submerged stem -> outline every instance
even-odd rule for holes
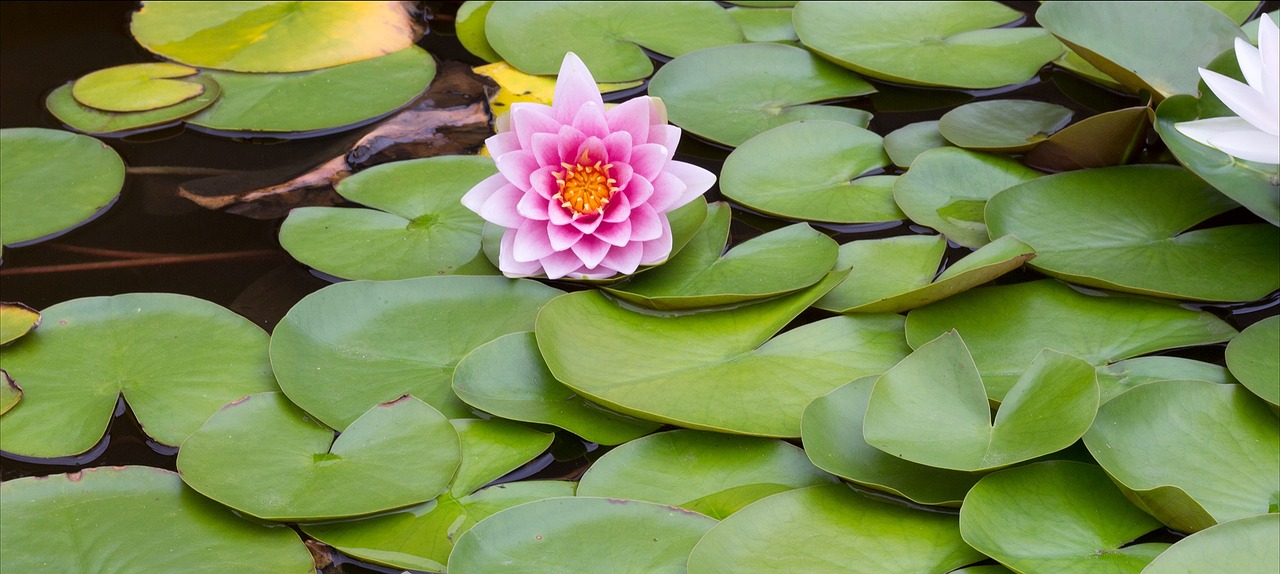
[[[252,250],[235,252],[180,255],[169,255],[99,262],[67,264],[13,268],[0,268],[0,276],[24,275],[54,273],[87,271],[174,264],[246,259],[264,259],[280,257],[281,253],[275,250]]]

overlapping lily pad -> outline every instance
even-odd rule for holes
[[[525,72],[533,74],[556,74],[566,52],[574,52],[581,57],[597,81],[619,82],[641,79],[653,74],[653,66],[644,48],[668,56],[677,56],[700,49],[743,42],[742,32],[732,17],[719,5],[708,1],[640,3],[580,2],[567,3],[500,1],[494,3],[485,19],[485,33],[492,48],[508,62]]]
[[[787,490],[837,482],[835,478],[813,466],[800,448],[779,440],[688,430],[677,430],[648,436],[631,442],[611,451],[594,463],[580,480],[578,495],[639,500],[682,507],[720,519],[763,497]]]
[[[40,313],[34,309],[20,303],[14,303],[0,302],[0,345],[8,344],[27,334],[39,326],[41,319]]]
[[[19,403],[22,397],[23,392],[20,386],[4,371],[0,369],[0,416],[6,413]]]
[[[912,509],[897,503],[857,493],[845,485],[825,485],[789,491],[760,500],[721,522],[700,541],[689,558],[688,574],[740,572],[841,572],[852,574],[876,574],[886,572],[945,572],[985,558],[961,540],[956,515]]]
[[[992,238],[1012,234],[1036,249],[1037,257],[1028,264],[1049,274],[1080,284],[1156,296],[1217,301],[1252,301],[1280,287],[1280,229],[1268,224],[1234,225],[1186,231],[1200,222],[1237,205],[1187,171],[1176,166],[1142,165],[1085,170],[1048,176],[1007,189],[989,200],[985,214]]]
[[[770,43],[756,43],[706,49],[674,59],[655,74],[649,85],[650,95],[662,98],[668,109],[670,121],[687,131],[715,142],[734,147],[767,130],[799,120],[834,120],[866,128],[871,116],[863,110],[827,105],[810,105],[816,102],[866,95],[876,90],[865,80],[800,48]]]
[[[101,440],[122,393],[147,434],[160,443],[177,446],[224,404],[249,394],[277,389],[267,358],[267,335],[258,326],[226,309],[206,301],[176,294],[130,294],[76,299],[44,309],[41,328],[0,351],[0,366],[24,388],[25,399],[0,419],[0,448],[11,453],[41,457],[67,456],[86,452]]]
[[[742,29],[745,39],[750,42],[774,42],[795,43],[799,41],[792,22],[792,9],[785,7],[732,7],[728,11],[734,18]]]
[[[1059,131],[1037,145],[1024,159],[1027,164],[1045,171],[1056,172],[1127,164],[1142,148],[1149,125],[1149,108],[1139,106],[1105,112],[1082,120]]]
[[[1011,186],[1033,180],[1041,175],[1013,159],[956,148],[923,151],[911,164],[911,169],[895,181],[893,197],[904,213],[916,222],[936,229],[949,239],[967,247],[978,248],[990,241],[984,217],[985,203],[997,193]]]
[[[460,43],[471,53],[491,63],[502,61],[502,56],[493,50],[486,37],[485,30],[487,15],[493,4],[491,0],[468,0],[458,7],[455,17],[455,32]]]
[[[1139,573],[1157,555],[1170,546],[1166,543],[1143,543],[1127,546],[1123,545],[1161,526],[1159,522],[1127,501],[1123,494],[1097,466],[1071,461],[1048,461],[997,472],[983,478],[969,493],[960,512],[960,529],[966,543],[1019,572],[1042,572]]]
[[[275,329],[271,343],[272,366],[283,390],[292,400],[322,422],[340,431],[372,406],[410,393],[452,418],[469,418],[472,410],[451,391],[454,366],[468,352],[501,335],[530,330],[539,307],[561,292],[532,281],[490,277],[452,276],[380,282],[353,282],[334,284],[308,296],[293,307]]]
[[[175,105],[151,110],[125,113],[108,112],[88,107],[76,101],[71,92],[71,83],[55,89],[46,100],[47,109],[60,121],[75,130],[91,134],[110,136],[123,136],[148,128],[156,128],[177,122],[206,108],[221,96],[221,87],[210,77],[199,75],[191,81],[203,86],[203,91],[197,96]]]
[[[0,486],[5,510],[0,516],[0,544],[5,550],[0,557],[0,569],[9,572],[82,572],[100,567],[132,572],[160,572],[221,573],[229,571],[268,574],[310,574],[315,567],[310,554],[296,534],[287,527],[259,525],[237,517],[232,511],[187,489],[176,474],[164,470],[137,466],[92,468],[69,474],[8,480]]]
[[[1280,514],[1274,513],[1235,520],[1211,527],[1181,540],[1157,557],[1143,572],[1150,574],[1173,574],[1190,571],[1214,571],[1229,563],[1233,572],[1244,574],[1270,574],[1280,562]]]
[[[888,166],[889,159],[884,150],[881,137],[870,131],[842,122],[813,120],[789,123],[760,134],[741,144],[726,160],[721,174],[720,187],[725,197],[756,210],[786,218],[841,223],[855,223],[893,221],[905,218],[892,199],[892,178],[858,178],[864,174]]]
[[[1248,327],[1229,343],[1226,352],[1226,362],[1231,371],[1246,388],[1273,405],[1280,404],[1280,342],[1280,317],[1272,316]]]
[[[0,145],[5,150],[0,159],[0,244],[8,246],[46,237],[81,224],[112,204],[123,186],[125,169],[124,163],[115,151],[93,138],[61,131],[36,128],[13,128],[0,131]]]
[[[792,17],[801,42],[811,49],[863,75],[896,83],[982,89],[1022,83],[1034,76],[1043,65],[1057,57],[1063,48],[1047,31],[1037,28],[1000,28],[1023,17],[1020,12],[993,2],[933,2],[901,3],[847,2],[799,2]]]
[[[938,130],[938,120],[931,120],[909,124],[884,136],[883,144],[885,151],[896,166],[905,169],[911,166],[916,158],[924,152],[934,148],[945,147],[950,145]]]
[[[1129,359],[1098,367],[1097,371],[1101,402],[1106,402],[1133,388],[1146,384],[1164,381],[1193,380],[1224,384],[1229,384],[1237,382],[1224,366],[1174,356],[1147,356]]]
[[[1071,110],[1060,105],[1032,100],[1019,100],[1010,99],[984,101],[962,105],[944,114],[939,121],[938,130],[950,143],[963,148],[980,151],[1015,153],[1028,151],[1068,124],[1073,114]]]
[[[1270,406],[1240,386],[1196,381],[1169,381],[1137,387],[1106,403],[1099,411],[1097,421],[1083,439],[1093,457],[1143,509],[1176,530],[1193,533],[1218,523],[1270,512],[1274,508],[1276,493],[1280,491],[1280,430]]]
[[[122,65],[93,72],[78,79],[72,84],[72,94],[75,100],[89,107],[110,112],[138,112],[172,106],[200,95],[205,89],[205,85],[189,80],[182,80],[198,73],[197,69],[168,62],[147,63]]]

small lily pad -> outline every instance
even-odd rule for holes
[[[1026,163],[1044,171],[1054,172],[1121,165],[1127,164],[1134,155],[1142,149],[1149,124],[1149,107],[1139,106],[1106,112],[1084,119],[1055,133],[1035,147],[1024,159]]]
[[[1227,345],[1226,362],[1231,371],[1246,388],[1273,405],[1280,404],[1280,342],[1280,317],[1272,316],[1250,326],[1243,331]]]
[[[468,0],[458,7],[455,17],[455,30],[458,40],[468,51],[486,61],[492,63],[502,61],[502,56],[495,51],[489,43],[485,33],[485,26],[488,13],[492,7],[494,1]]]
[[[197,74],[198,69],[167,62],[122,65],[93,72],[78,79],[72,84],[72,94],[75,100],[88,107],[110,112],[139,112],[172,106],[201,95],[206,88],[203,84],[189,80],[182,80]]]
[[[932,149],[951,145],[938,130],[938,121],[934,120],[909,124],[886,135],[883,141],[884,148],[893,163],[900,168],[905,169],[911,167],[915,159],[924,152]]]
[[[951,240],[969,248],[978,248],[990,242],[984,214],[986,202],[997,193],[1011,186],[1033,180],[1041,174],[1010,158],[955,148],[943,148],[923,152],[912,163],[907,173],[899,177],[894,186],[894,198],[901,209],[913,221],[934,228]]]
[[[875,91],[874,87],[857,76],[800,48],[770,43],[754,43],[707,49],[679,57],[664,65],[649,82],[649,94],[665,101],[671,122],[696,135],[734,148],[761,132],[799,120],[834,120],[865,128],[872,116],[863,110],[827,105],[811,105],[816,102],[866,95]]]
[[[38,327],[41,321],[41,316],[38,311],[20,303],[12,303],[0,302],[0,345],[8,344],[27,334]]]
[[[963,105],[944,114],[939,121],[938,130],[951,144],[970,150],[1012,153],[1024,152],[1032,149],[1069,123],[1073,114],[1068,108],[1055,104],[1031,100],[1015,100],[1010,99],[978,102]]]
[[[42,128],[13,128],[0,130],[0,146],[5,150],[0,159],[0,244],[8,246],[50,236],[81,224],[112,204],[123,186],[125,166],[119,155],[110,147],[91,137]]]
[[[0,369],[0,416],[6,413],[19,403],[22,397],[23,392],[20,386],[4,371]]]
[[[221,96],[221,87],[210,77],[200,75],[191,80],[205,87],[198,96],[172,106],[146,111],[123,113],[110,112],[94,109],[81,104],[72,96],[70,83],[56,89],[46,98],[46,106],[52,114],[69,127],[81,132],[98,135],[120,137],[150,128],[157,128],[172,124],[197,113],[209,106]]]
[[[1184,572],[1211,572],[1229,564],[1232,572],[1240,574],[1271,574],[1280,562],[1280,514],[1273,513],[1234,520],[1211,527],[1180,540],[1159,556],[1143,571],[1147,574],[1176,574]]]

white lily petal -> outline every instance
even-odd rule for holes
[[[1259,130],[1241,118],[1235,117],[1218,117],[1174,124],[1175,128],[1184,135],[1204,145],[1212,147],[1239,159],[1269,164],[1280,164],[1280,136]]]
[[[1245,79],[1249,86],[1259,92],[1263,92],[1263,72],[1261,56],[1258,49],[1241,38],[1235,38],[1235,52],[1238,64]]]
[[[1259,45],[1261,64],[1261,90],[1267,103],[1272,111],[1272,121],[1280,125],[1280,28],[1268,15],[1262,15],[1259,30]]]
[[[1280,135],[1280,127],[1276,126],[1271,113],[1262,93],[1246,85],[1219,73],[1201,68],[1200,73],[1202,78],[1215,95],[1219,97],[1228,108],[1258,129],[1276,135]]]

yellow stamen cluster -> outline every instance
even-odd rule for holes
[[[561,201],[562,207],[570,210],[573,218],[601,213],[614,192],[618,191],[616,179],[609,177],[609,172],[613,165],[597,161],[592,164],[585,149],[575,164],[562,163],[563,171],[552,172],[558,186],[558,191],[552,198]]]

